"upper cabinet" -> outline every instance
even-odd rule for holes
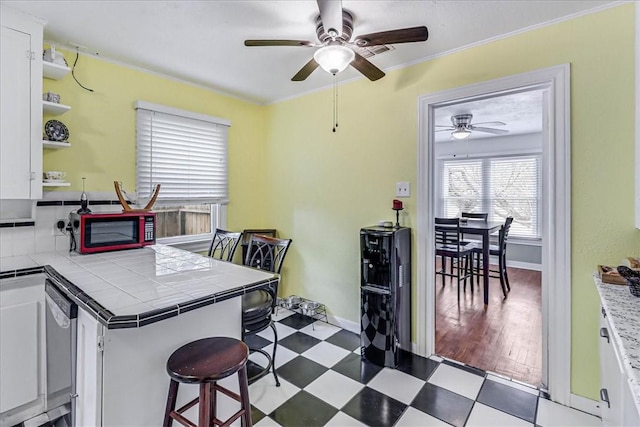
[[[0,148],[0,199],[40,199],[42,195],[42,65],[43,23],[4,7],[0,12],[0,23],[1,31],[0,62],[2,69],[0,76]]]

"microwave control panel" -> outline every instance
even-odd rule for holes
[[[155,239],[155,224],[154,217],[150,217],[148,216],[143,219],[145,220],[144,227],[144,241],[147,242],[153,242]]]

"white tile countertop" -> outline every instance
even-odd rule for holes
[[[139,249],[85,255],[66,252],[52,252],[0,259],[0,278],[24,275],[43,270],[52,281],[76,303],[95,317],[109,329],[139,327],[171,317],[217,302],[236,297],[253,290],[279,282],[279,275],[202,256],[194,253],[163,245],[154,245]]]
[[[594,277],[601,301],[602,306],[606,312],[615,338],[621,347],[620,352],[631,387],[637,408],[640,412],[640,298],[633,296],[630,292],[628,286],[606,284],[601,282],[599,278]]]

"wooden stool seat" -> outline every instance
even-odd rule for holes
[[[164,421],[164,427],[171,427],[173,419],[186,426],[196,425],[181,414],[199,403],[199,419],[198,426],[227,426],[242,416],[245,426],[251,427],[251,412],[249,400],[246,366],[249,354],[249,349],[245,343],[236,339],[225,337],[213,337],[202,339],[185,344],[174,352],[168,359],[166,369],[171,379]],[[216,394],[219,391],[241,403],[241,409],[225,422],[216,418]],[[200,384],[200,392],[199,397],[189,402],[181,408],[175,410],[179,383],[194,384]],[[240,395],[217,384],[216,382],[236,373],[238,374]]]

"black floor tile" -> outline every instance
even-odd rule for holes
[[[477,398],[477,401],[486,405],[520,418],[532,423],[534,422],[537,408],[537,396],[491,380],[485,380]]]
[[[359,335],[343,329],[341,330],[325,340],[330,343],[351,351],[353,351],[360,346],[360,339]]]
[[[252,405],[251,408],[251,417],[252,425],[254,425],[264,418],[266,415],[261,411],[257,408]]]
[[[256,334],[253,335],[249,335],[245,337],[244,341],[250,349],[251,348],[255,348],[260,349],[265,347],[272,343],[273,342]]]
[[[426,381],[431,375],[435,369],[439,366],[439,362],[413,354],[402,349],[399,354],[399,360],[397,368],[400,371]]]
[[[414,399],[410,406],[422,411],[441,420],[458,427],[463,427],[471,411],[474,401],[445,389],[429,383],[426,383]]]
[[[276,370],[280,378],[284,379],[300,388],[304,388],[305,387],[328,370],[328,368],[302,356],[298,356]]]
[[[300,332],[296,332],[278,341],[279,345],[281,345],[299,354],[303,353],[312,347],[321,342],[321,340],[306,334]]]
[[[315,321],[315,319],[303,315],[299,313],[295,313],[283,319],[278,322],[295,329],[301,329],[309,325]]]
[[[365,424],[369,426],[391,426],[395,424],[406,409],[407,405],[368,387],[364,387],[361,391],[352,398],[341,410],[341,411]]]
[[[451,366],[482,377],[486,377],[486,372],[480,369],[470,366],[458,363],[452,362],[448,360],[443,360],[443,362],[441,363]]]
[[[319,426],[324,426],[339,410],[320,399],[302,390],[272,412],[269,416],[279,424],[285,427],[293,426],[297,427],[302,426],[308,427]]]
[[[331,369],[337,372],[363,384],[366,384],[384,368],[361,358],[361,356],[354,353],[351,353],[344,358],[332,367]]]

